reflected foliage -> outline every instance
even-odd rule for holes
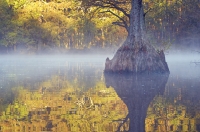
[[[17,130],[22,131],[116,131],[121,119],[125,117],[128,113],[126,105],[123,102],[117,95],[113,88],[107,88],[103,82],[99,82],[93,87],[84,92],[79,86],[64,79],[58,76],[53,76],[51,80],[46,81],[40,84],[37,89],[33,90],[25,87],[19,87],[13,88],[13,93],[15,93],[15,99],[10,103],[9,103],[4,111],[1,111],[0,122],[0,127],[1,131],[13,131]],[[128,123],[125,128],[123,129],[128,129]]]
[[[183,131],[200,131],[200,103],[199,88],[200,84],[199,77],[199,70],[197,66],[196,73],[191,72],[184,76],[176,73],[171,73],[168,80],[168,75],[159,75],[107,74],[102,73],[103,66],[98,63],[73,62],[69,62],[69,60],[56,58],[54,61],[52,56],[51,60],[41,61],[32,59],[28,61],[11,59],[6,62],[2,63],[0,70],[1,74],[0,79],[0,131],[69,131],[74,132],[81,131],[85,132],[94,131],[140,131],[154,132]]]
[[[199,112],[200,105],[199,103],[200,99],[199,95],[200,91],[199,89],[200,81],[199,83],[199,78],[200,77],[194,76],[198,74],[194,74],[193,73],[192,78],[189,73],[187,76],[183,76],[177,75],[173,76],[169,79],[167,84],[166,86],[165,95],[163,96],[156,96],[150,104],[147,112],[147,116],[145,121],[146,123],[146,130],[151,132],[158,131],[196,131],[194,132],[200,131],[200,124],[199,119],[200,121]]]
[[[146,127],[146,131],[152,132],[157,131],[166,131],[164,132],[171,131],[198,131],[199,121],[198,123],[199,118],[198,114],[193,115],[192,113],[195,112],[193,111],[191,111],[191,104],[188,104],[186,105],[180,102],[178,103],[174,101],[169,101],[166,97],[160,96],[158,96],[154,98],[149,107],[147,112],[147,116],[145,121]],[[197,113],[198,111],[198,107],[196,107],[196,110],[194,109]],[[192,114],[193,116],[190,115]]]

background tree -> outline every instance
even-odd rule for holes
[[[179,49],[183,49],[183,47],[187,48],[191,45],[198,46],[199,36],[200,27],[197,23],[199,16],[200,18],[198,11],[200,7],[199,2],[198,0],[175,0],[157,1],[149,0],[144,3],[144,8],[148,9],[152,9],[146,14],[146,23],[148,31],[148,35],[150,35],[155,38],[153,43],[157,44],[156,45],[156,46],[161,47],[165,46],[170,43],[179,48]]]
[[[1,53],[4,52],[30,53],[57,52],[75,51],[86,49],[92,50],[96,49],[105,51],[109,48],[115,49],[121,45],[127,36],[128,33],[131,4],[131,0],[126,0],[116,1],[112,0],[106,1],[99,1],[85,0],[81,1],[73,0],[42,0],[44,1],[36,0],[0,0],[1,19],[0,24],[0,47]],[[191,45],[198,46],[200,28],[199,21],[199,4],[198,0],[165,0],[161,1],[145,0],[143,3],[144,11],[147,33],[147,37],[151,39],[151,44],[155,44],[157,48],[165,49],[169,47],[169,43],[172,43],[179,48],[184,45]]]

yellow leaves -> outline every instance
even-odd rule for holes
[[[66,18],[64,21],[66,25],[66,29],[67,28],[75,27],[75,25],[78,25],[78,21],[77,20],[76,22],[74,18]]]
[[[92,20],[95,24],[97,28],[100,28],[107,27],[113,24],[111,23],[120,19],[118,18],[117,17],[112,15],[111,13],[107,12],[107,10],[102,10],[104,9],[100,10],[100,12],[105,12],[103,13],[98,13],[97,12],[96,17],[95,16]],[[111,10],[112,12],[117,14],[121,17],[123,16],[122,13],[118,12],[115,10]]]
[[[99,33],[99,30],[104,30],[108,27],[111,27],[113,21],[117,21],[117,18],[108,13],[99,13],[100,8],[92,7],[87,9],[82,6],[80,1],[72,0],[49,0],[51,1],[41,0],[32,1],[24,0],[6,0],[10,4],[6,6],[7,11],[1,6],[0,7],[4,12],[0,12],[0,18],[6,21],[0,22],[0,26],[5,25],[5,27],[1,28],[2,32],[6,32],[5,34],[7,35],[7,31],[11,32],[10,28],[18,35],[11,36],[13,35],[4,36],[1,38],[7,38],[3,40],[0,40],[4,46],[8,45],[12,45],[18,42],[23,44],[29,47],[34,47],[34,50],[40,50],[36,45],[41,44],[41,48],[52,48],[61,46],[71,48],[81,48],[85,47],[87,48],[94,45],[98,43],[103,46],[106,45],[106,34],[112,35],[112,33],[106,31],[102,32],[104,34]],[[6,5],[7,4],[1,1],[1,5]],[[41,39],[42,43],[36,41]],[[16,7],[10,6],[12,5],[16,5]],[[100,39],[94,39],[98,37]],[[113,9],[112,11],[116,13]],[[122,14],[118,13],[120,16]],[[113,37],[108,37],[111,39]],[[11,38],[13,38],[11,42]]]
[[[6,2],[7,2],[9,6],[12,6],[16,11],[18,8],[22,8],[27,2],[27,0],[6,0]]]
[[[8,37],[12,39],[13,38],[17,36],[17,33],[15,32],[9,32],[8,35]]]

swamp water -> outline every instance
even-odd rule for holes
[[[65,132],[113,132],[118,131],[141,132],[145,131],[148,132],[180,131],[196,132],[200,131],[200,66],[190,63],[195,59],[181,56],[182,60],[173,56],[166,56],[171,73],[168,75],[117,75],[103,74],[104,64],[106,56],[32,56],[27,57],[19,56],[15,57],[9,56],[0,56],[0,132],[38,132],[42,131]]]

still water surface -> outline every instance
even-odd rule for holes
[[[113,132],[118,131],[141,132],[145,131],[148,132],[181,131],[196,132],[200,131],[200,66],[189,63],[193,60],[192,58],[181,60],[178,58],[167,56],[167,59],[171,73],[167,75],[117,75],[103,74],[104,64],[106,56],[31,56],[27,57],[19,56],[15,57],[9,56],[0,56],[0,132],[30,132],[34,131],[39,132],[43,131],[62,132]]]

